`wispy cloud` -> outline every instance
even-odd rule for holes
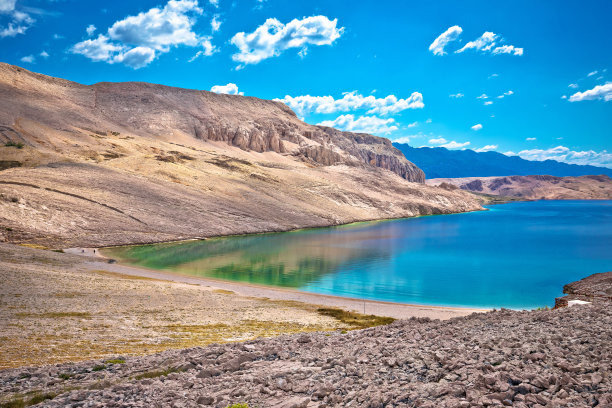
[[[434,55],[445,55],[446,53],[444,49],[448,43],[456,40],[463,31],[461,27],[456,25],[449,28],[441,34],[430,44],[429,49]]]
[[[563,146],[558,146],[550,149],[533,149],[520,151],[517,155],[528,160],[554,160],[571,164],[592,165],[612,168],[612,153],[610,153],[605,150],[598,152],[593,150],[581,151],[575,151]]]
[[[454,98],[463,98],[464,96],[465,95],[461,93],[458,93],[454,94],[450,94],[449,97]]]
[[[534,141],[537,139],[534,137],[529,137],[524,140],[528,141]]]
[[[6,26],[0,24],[0,38],[11,37],[24,34],[35,22],[34,18],[32,18],[30,14],[31,12],[22,8],[18,10],[16,0],[0,0],[0,16],[6,16],[7,23]]]
[[[499,54],[523,55],[524,49],[509,45],[501,44],[503,41],[499,35],[492,32],[487,31],[475,40],[467,42],[461,49],[455,51],[455,53],[461,53],[470,50],[480,51],[484,53]]]
[[[493,151],[497,149],[498,147],[498,145],[486,145],[486,146],[476,149],[474,149],[474,151],[479,152],[484,152]]]

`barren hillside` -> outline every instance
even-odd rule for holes
[[[0,240],[40,244],[49,246],[106,245],[183,239],[216,235],[286,230],[295,228],[330,225],[363,220],[476,210],[481,207],[468,193],[425,186],[423,172],[403,157],[387,139],[309,125],[299,120],[291,110],[281,103],[254,98],[175,88],[144,83],[103,83],[87,86],[30,72],[7,64],[0,65]]]
[[[488,177],[444,178],[427,180],[427,185],[438,186],[443,183],[453,185],[461,189],[479,193],[526,199],[567,200],[596,199],[612,200],[612,179],[605,175],[582,176],[576,177],[559,177],[544,175],[534,175],[530,176]]]

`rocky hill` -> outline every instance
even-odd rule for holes
[[[612,199],[612,179],[606,175],[571,177],[559,177],[543,175],[533,175],[529,176],[489,177],[443,178],[427,180],[427,184],[437,186],[443,184],[447,187],[454,186],[471,192],[530,200],[567,200],[598,199],[607,200]]]
[[[339,224],[353,221],[476,210],[481,207],[469,194],[425,186],[423,172],[403,156],[387,139],[305,124],[283,103],[254,98],[175,88],[145,83],[101,83],[89,86],[33,73],[15,66],[0,63],[0,240],[55,246],[101,245],[172,240],[216,235],[270,231]]]
[[[507,156],[501,153],[493,151],[485,152],[477,152],[469,149],[461,150],[451,150],[441,147],[415,147],[400,143],[393,143],[408,159],[424,170],[428,178],[471,177],[481,177],[544,174],[562,177],[569,176],[596,175],[604,174],[612,177],[612,169],[603,167],[562,163],[554,160],[534,161],[526,160],[518,156]]]

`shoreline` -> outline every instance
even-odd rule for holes
[[[89,257],[91,261],[85,262],[89,268],[136,277],[162,280],[171,282],[195,285],[234,292],[236,295],[280,301],[292,301],[329,307],[334,307],[365,314],[370,314],[398,319],[407,319],[413,317],[424,317],[443,320],[489,311],[493,309],[455,306],[426,305],[364,299],[301,291],[297,289],[272,286],[189,275],[152,269],[139,266],[132,266],[119,263],[108,263],[108,258],[98,252],[93,253],[93,248],[72,248],[67,250],[67,253]],[[85,253],[79,252],[85,249]]]

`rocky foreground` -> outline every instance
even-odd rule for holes
[[[211,406],[224,408],[234,403],[248,403],[249,407],[455,407],[490,406],[541,407],[612,407],[612,309],[608,299],[593,297],[593,303],[554,310],[522,311],[500,310],[441,322],[424,319],[397,321],[391,325],[357,331],[291,335],[236,344],[217,345],[165,352],[149,356],[53,366],[7,370],[0,373],[0,390],[4,396],[29,393],[45,406],[93,406],[184,407]]]

